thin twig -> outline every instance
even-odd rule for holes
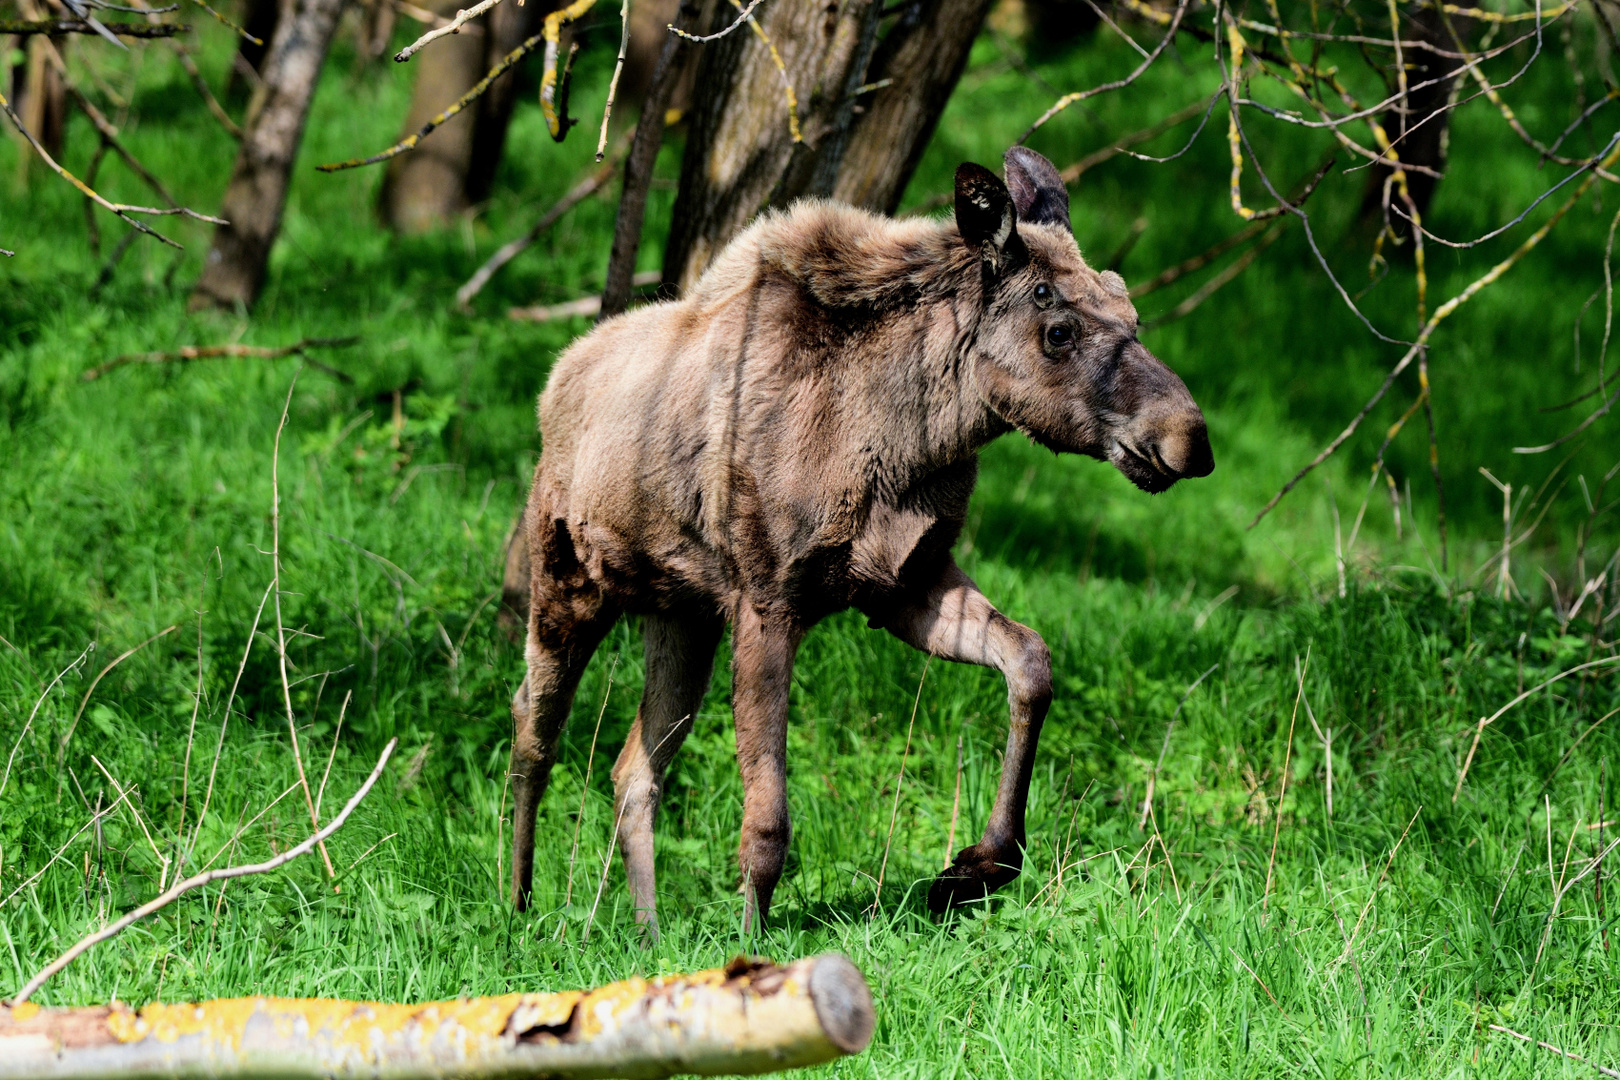
[[[1167,725],[1166,733],[1161,746],[1161,751],[1149,776],[1138,826],[1139,830],[1144,828],[1150,811],[1157,778],[1168,749],[1170,738],[1180,713],[1191,695],[1204,680],[1220,666],[1218,662],[1211,666],[1190,684],[1182,696]]]
[[[614,175],[629,139],[620,140],[610,159],[577,183],[560,199],[547,210],[527,233],[505,244],[495,252],[455,294],[455,302],[458,309],[466,310],[471,301],[497,272],[530,246],[565,213],[600,189]]]
[[[170,23],[136,23],[120,21],[100,22],[92,18],[86,22],[75,19],[0,20],[0,36],[62,35],[100,33],[99,27],[104,27],[114,35],[138,39],[170,38],[178,34],[187,34],[193,29],[189,25]]]
[[[621,36],[618,54],[610,81],[594,160],[600,163],[604,160],[607,145],[608,131],[630,40],[630,0],[623,0],[621,14]]]
[[[1378,892],[1389,872],[1391,866],[1411,827],[1422,810],[1421,804],[1417,809],[1386,860],[1386,864],[1379,878],[1374,885],[1347,941],[1345,951],[1339,958],[1340,963],[1351,955],[1355,941]]]
[[[959,732],[957,743],[955,783],[953,795],[953,803],[943,861],[942,868],[948,870],[951,864],[960,807],[961,784],[963,771],[963,735]]]
[[[287,649],[281,601],[282,587],[280,552],[279,447],[288,418],[291,400],[297,383],[299,371],[294,371],[273,442],[272,469],[272,544],[273,586],[278,666],[286,715],[297,774],[303,791],[313,827],[318,829],[319,821],[313,796],[308,785],[299,744],[287,670]],[[329,879],[335,878],[335,869],[323,842],[317,842]]]
[[[1564,671],[1521,693],[1489,717],[1481,719],[1476,726],[1473,740],[1460,771],[1452,799],[1453,805],[1457,802],[1464,782],[1485,728],[1522,701],[1568,676],[1595,667],[1620,662],[1620,656],[1609,656],[1590,661]]]
[[[177,628],[176,624],[168,627],[122,653],[105,666],[94,678],[85,693],[69,727],[60,740],[57,758],[58,766],[60,766],[71,738],[93,692],[105,676],[120,663]]]
[[[278,359],[291,356],[301,356],[308,365],[331,375],[348,384],[355,382],[349,374],[313,360],[304,354],[309,350],[320,348],[341,348],[355,344],[361,339],[356,336],[340,338],[308,338],[286,347],[268,347],[241,345],[185,346],[175,351],[126,354],[85,371],[80,377],[82,382],[94,381],[113,370],[129,364],[152,364],[185,363],[199,360],[235,358]]]
[[[1269,500],[1249,524],[1251,529],[1263,518],[1307,475],[1334,453],[1359,428],[1360,424],[1387,392],[1399,375],[1420,355],[1437,326],[1457,309],[1498,279],[1541,242],[1550,231],[1585,194],[1596,180],[1595,172],[1587,175],[1580,186],[1553,214],[1549,219],[1509,255],[1433,312],[1408,350],[1388,374],[1382,384],[1341,433],[1337,436]],[[1604,168],[1620,159],[1620,145],[1616,145],[1603,161]],[[1551,448],[1552,444],[1535,450]]]
[[[451,119],[484,94],[495,81],[545,40],[544,35],[535,35],[517,46],[485,74],[483,78],[451,105],[433,117],[417,131],[384,150],[368,157],[318,165],[316,170],[328,173],[380,163],[411,150],[436,129]]]
[[[141,222],[129,216],[130,212],[161,214],[165,211],[111,203],[56,162],[23,123],[4,95],[0,92],[0,111],[4,111],[19,132],[49,168],[76,188],[84,195],[125,222],[138,231],[154,237],[166,245],[179,249],[183,246],[155,231]],[[219,219],[208,219],[223,224]]]
[[[868,910],[869,916],[875,916],[878,910],[894,833],[898,816],[898,806],[902,790],[906,763],[921,695],[932,656],[925,657],[925,663],[920,677],[908,726],[906,738],[898,770],[889,826],[873,901]]]
[[[364,798],[381,775],[398,741],[392,738],[385,747],[376,765],[369,776],[331,823],[280,855],[261,863],[206,871],[178,883],[159,896],[135,909],[106,927],[83,938],[31,978],[10,1001],[12,1009],[26,1001],[40,986],[90,948],[118,934],[131,925],[166,906],[185,893],[216,881],[272,872],[291,861],[306,854],[338,830]]]
[[[568,868],[564,905],[565,910],[571,902],[574,869],[579,847],[579,840],[586,800],[589,791],[595,752],[601,724],[610,695],[619,657],[615,654],[607,679],[587,758],[587,766],[582,784],[580,803],[576,816],[576,823]]]
[[[262,596],[244,645],[244,651],[227,698],[221,722],[221,727],[212,761],[204,802],[197,819],[197,826],[192,841],[193,846],[200,837],[205,817],[210,804],[229,720],[232,705],[256,636],[259,622],[275,581],[271,580]]]
[[[483,0],[471,8],[458,10],[453,20],[447,22],[424,34],[415,41],[395,54],[394,61],[402,63],[408,61],[414,54],[435,40],[448,35],[459,34],[463,26],[497,6],[502,0]]]
[[[1310,661],[1311,649],[1309,645],[1303,665],[1298,667],[1298,685],[1295,702],[1291,713],[1290,724],[1285,751],[1285,759],[1275,817],[1273,842],[1271,846],[1266,879],[1262,900],[1262,918],[1264,919],[1268,903],[1283,812],[1283,805],[1288,784],[1291,761],[1291,752],[1296,720],[1300,702],[1303,697],[1303,685]]]
[[[1509,1028],[1494,1023],[1488,1025],[1489,1029],[1503,1033],[1560,1055],[1566,1058],[1589,1066],[1606,1076],[1620,1078],[1620,1071],[1598,1064],[1578,1055]]]
[[[45,699],[66,674],[81,664],[94,648],[92,641],[75,661],[59,672],[38,698],[14,745],[8,758],[5,773],[0,776],[0,794],[3,794],[8,782],[13,763],[23,740],[27,736],[33,721]]]
[[[750,21],[754,12],[764,0],[752,0],[746,7],[742,8],[737,18],[722,30],[709,35],[695,35],[672,24],[667,24],[667,28],[673,35],[694,43],[707,43],[725,38],[746,22]]]
[[[54,863],[58,861],[75,840],[85,832],[98,824],[101,819],[111,814],[123,801],[126,795],[120,794],[118,799],[104,809],[93,810],[91,819],[77,830],[38,871],[14,889],[0,903],[1,909],[24,890],[36,882]]]

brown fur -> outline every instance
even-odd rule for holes
[[[937,656],[999,668],[1007,678],[1012,725],[999,793],[983,839],[960,854],[929,895],[934,910],[984,896],[1019,872],[1026,792],[1038,733],[1051,696],[1049,651],[1036,633],[999,615],[950,557],[976,480],[978,448],[1015,427],[1050,448],[1107,458],[1148,491],[1212,468],[1203,420],[1182,382],[1135,341],[1136,315],[1118,276],[1090,269],[1067,228],[1067,197],[1046,160],[1017,148],[1007,158],[1012,194],[988,171],[965,165],[958,175],[958,223],[889,220],[833,203],[808,202],[765,216],[734,240],[686,297],[606,321],[559,358],[538,406],[543,445],[520,542],[510,573],[528,577],[528,676],[516,695],[514,900],[525,905],[531,877],[534,818],[579,676],[595,647],[621,613],[646,616],[647,683],[638,717],[614,771],[622,848],[639,916],[655,933],[652,828],[664,772],[703,697],[724,623],[733,624],[735,666],[733,708],[746,799],[739,856],[749,923],[766,915],[791,836],[784,787],[788,689],[795,652],[806,631],[826,615],[853,606],[898,637]],[[1067,345],[1051,338],[1058,323],[1072,332]]]

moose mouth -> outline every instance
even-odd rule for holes
[[[1117,469],[1140,489],[1150,494],[1160,493],[1174,485],[1180,476],[1163,465],[1156,454],[1151,458],[1136,451],[1122,442],[1115,442],[1110,459]]]

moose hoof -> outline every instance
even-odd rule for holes
[[[928,907],[934,915],[943,915],[947,910],[980,901],[1018,876],[1019,868],[991,852],[983,851],[976,846],[965,849],[956,856],[952,865],[936,878],[929,890]]]

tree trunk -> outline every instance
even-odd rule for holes
[[[816,172],[814,155],[837,139],[839,106],[846,104],[847,90],[860,86],[881,12],[881,0],[845,0],[836,6],[797,0],[765,5],[755,17],[777,48],[795,93],[803,143],[794,142],[782,74],[776,68],[769,48],[747,28],[740,28],[723,39],[703,45],[696,78],[697,99],[694,103],[664,268],[665,286],[688,288],[714,256],[768,203],[792,162],[795,175],[807,180]],[[736,17],[735,8],[717,4],[709,30],[716,33]]]
[[[476,204],[488,198],[493,187],[494,175],[501,159],[510,122],[519,94],[521,81],[516,70],[496,81],[479,101],[465,188],[467,201]],[[521,6],[511,1],[500,4],[489,14],[483,70],[490,70],[511,51],[540,31],[544,18],[557,5],[546,0],[529,0]]]
[[[261,72],[278,24],[284,0],[246,0],[243,11],[242,27],[262,45],[243,37],[239,40],[237,54],[227,78],[226,96],[240,99],[249,96],[256,88],[254,77]]]
[[[876,1023],[870,991],[862,973],[842,954],[830,953],[781,966],[738,957],[721,970],[625,981],[588,991],[521,993],[411,1005],[261,997],[195,1003],[149,1004],[137,1013],[124,1004],[44,1010],[30,1001],[12,1008],[0,1003],[0,1077],[4,1080],[117,1080],[138,1075],[200,1080],[278,1076],[291,1080],[383,1075],[399,1080],[506,1080],[513,1077],[590,1078],[773,1073],[832,1061],[866,1049]]]
[[[24,124],[50,155],[60,161],[64,142],[67,101],[65,87],[59,74],[48,61],[47,50],[53,43],[64,56],[68,49],[62,37],[48,39],[36,36],[23,37],[25,59],[20,86],[15,88],[16,109]],[[27,19],[45,18],[45,11],[32,0],[19,0],[18,11]],[[25,176],[34,157],[31,151],[21,155],[19,161],[20,174]]]
[[[869,84],[892,78],[891,85],[861,98],[866,110],[855,118],[850,141],[830,190],[825,193],[838,200],[886,214],[894,213],[932,135],[948,100],[964,70],[972,47],[991,5],[991,0],[914,0],[880,44],[864,83]]]
[[[471,108],[447,122],[415,150],[392,160],[382,192],[382,210],[385,221],[398,232],[413,233],[444,226],[460,213],[490,195],[521,84],[516,72],[508,72],[495,82]],[[468,24],[461,33],[433,43],[413,63],[419,66],[410,109],[401,134],[412,134],[474,85],[486,72],[540,29],[546,15],[557,5],[547,0],[528,0],[526,4],[501,3],[487,16]],[[464,4],[456,0],[443,0],[434,10],[449,18]]]
[[[845,0],[837,7],[785,2],[769,8],[760,22],[780,53],[798,95],[803,140],[796,145],[791,138],[781,78],[764,43],[744,29],[705,46],[697,75],[698,99],[694,106],[664,270],[665,286],[688,288],[720,250],[767,204],[781,206],[808,195],[825,195],[880,212],[893,212],[962,72],[990,0],[912,0],[883,34],[884,6],[870,0]],[[728,5],[716,14],[716,31],[735,15]],[[893,82],[857,96],[853,91],[886,79]]]
[[[384,220],[396,231],[410,235],[445,226],[469,205],[467,188],[478,110],[472,107],[446,122],[412,151],[390,160],[381,193],[381,209]],[[412,134],[454,102],[483,76],[488,29],[485,18],[465,25],[459,33],[435,41],[412,60],[416,75],[411,103],[403,124],[402,136]],[[436,0],[431,9],[444,17],[454,17],[459,0]],[[497,6],[497,12],[516,3]]]
[[[251,306],[262,287],[271,248],[279,232],[290,177],[313,94],[345,0],[294,0],[279,23],[263,68],[264,85],[250,106],[244,136],[220,213],[230,224],[218,226],[202,275],[190,299],[190,308]]]
[[[1408,84],[1418,87],[1409,92],[1404,113],[1398,107],[1383,114],[1380,120],[1401,162],[1441,173],[1445,170],[1450,113],[1446,107],[1463,64],[1460,60],[1423,50],[1412,50],[1406,55]],[[1412,37],[1448,50],[1456,49],[1438,12],[1426,8],[1411,19]],[[1378,165],[1371,170],[1362,209],[1364,219],[1383,224],[1383,188],[1393,171],[1388,166]],[[1428,172],[1407,170],[1406,184],[1419,215],[1426,215],[1440,179]],[[1388,221],[1398,237],[1409,235],[1410,227],[1401,215],[1391,212]],[[1391,203],[1405,209],[1398,192],[1391,192]],[[1436,79],[1433,85],[1418,86]]]

